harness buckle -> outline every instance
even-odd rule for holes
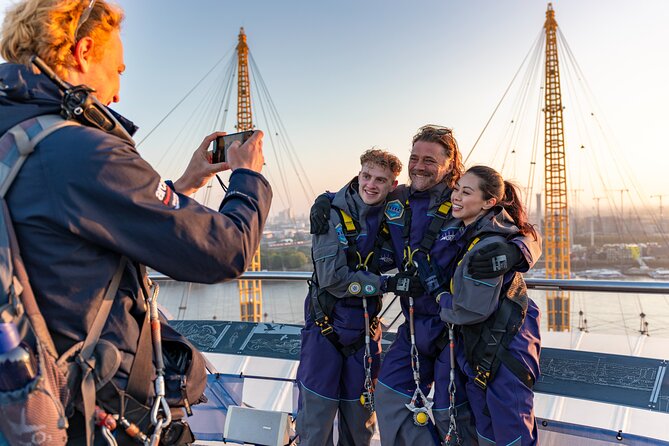
[[[370,322],[370,336],[374,337],[375,332],[379,325],[380,321],[378,317],[376,315]]]
[[[321,331],[320,331],[323,336],[327,336],[331,334],[333,332],[333,328],[332,325],[328,324],[324,324],[322,325],[321,326]]]
[[[480,364],[476,369],[477,374],[475,378],[474,377],[474,382],[480,389],[485,391],[487,389],[488,381],[490,378],[491,374],[490,370],[483,367]]]

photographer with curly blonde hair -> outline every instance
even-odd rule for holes
[[[257,130],[245,144],[233,143],[229,150],[227,162],[212,164],[208,147],[222,132],[207,135],[195,152],[184,174],[174,184],[164,180],[138,153],[130,136],[137,127],[106,107],[120,99],[120,76],[125,69],[120,29],[124,17],[122,9],[104,0],[21,0],[7,10],[1,32],[0,53],[9,62],[0,66],[0,136],[20,124],[26,128],[48,115],[57,120],[63,108],[63,92],[50,79],[32,66],[31,57],[38,56],[67,84],[95,97],[98,109],[115,118],[128,134],[126,139],[88,122],[68,123],[38,142],[5,196],[32,288],[59,356],[80,344],[97,326],[94,322],[108,291],[113,300],[96,345],[94,374],[96,387],[95,403],[120,422],[113,433],[118,444],[135,444],[124,422],[133,423],[149,436],[157,432],[162,445],[188,444],[193,439],[186,423],[179,418],[201,399],[205,383],[203,360],[193,346],[188,352],[187,361],[180,361],[175,377],[194,376],[169,400],[170,410],[161,409],[164,421],[170,411],[174,422],[159,429],[148,414],[156,397],[153,382],[156,374],[147,322],[148,283],[141,263],[181,281],[212,283],[233,279],[243,273],[256,252],[273,195],[269,183],[260,173],[263,165],[262,132]],[[230,186],[217,212],[197,203],[189,197],[217,173],[231,168]],[[96,424],[79,397],[69,415],[68,444],[91,444]],[[164,324],[160,330],[185,345],[186,341]],[[138,360],[148,358],[141,371],[147,378],[137,379]],[[165,355],[166,383],[170,357]],[[115,293],[112,278],[120,277]],[[103,353],[96,349],[104,344]]]

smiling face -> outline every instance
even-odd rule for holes
[[[474,222],[488,210],[496,204],[497,198],[484,199],[484,195],[480,185],[480,178],[470,172],[464,174],[456,184],[451,196],[453,217],[461,219],[466,226]]]
[[[361,198],[366,205],[376,205],[382,203],[386,198],[389,193],[395,189],[398,183],[394,174],[388,167],[382,167],[373,163],[368,162],[363,164],[358,176],[359,187],[358,191]]]
[[[429,189],[444,180],[445,176],[451,172],[451,165],[450,160],[446,157],[445,150],[439,143],[419,140],[414,143],[409,161],[409,175],[412,187],[418,191],[424,191]]]

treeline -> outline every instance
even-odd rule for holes
[[[311,259],[310,247],[287,247],[285,248],[275,248],[269,249],[265,248],[261,248],[261,264],[263,270],[280,271],[288,271],[292,270],[307,271],[311,271],[313,267]]]

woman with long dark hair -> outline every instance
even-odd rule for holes
[[[486,279],[475,279],[469,274],[470,260],[496,242],[508,240],[519,235],[538,238],[534,227],[527,222],[527,217],[516,188],[493,169],[485,166],[475,166],[467,171],[458,181],[452,193],[452,215],[462,221],[461,233],[457,241],[460,251],[449,267],[450,291],[438,295],[442,319],[448,326],[456,360],[453,366],[468,376],[465,391],[470,404],[480,445],[534,445],[537,441],[537,431],[533,410],[533,396],[532,387],[539,374],[540,336],[539,309],[529,297],[521,274],[511,271],[503,276]],[[492,259],[502,268],[507,259],[503,255]]]

